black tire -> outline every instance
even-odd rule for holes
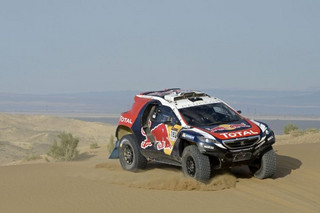
[[[131,134],[122,137],[120,141],[119,151],[119,155],[120,163],[123,169],[135,172],[139,169],[143,169],[145,168],[147,164],[147,160],[140,152],[135,137]]]
[[[254,176],[255,177],[259,179],[271,178],[275,173],[276,171],[276,157],[274,152],[273,149],[270,149],[270,150],[264,153],[260,158],[256,160],[253,164],[249,165],[249,168],[251,172]]]
[[[199,181],[204,182],[209,180],[211,175],[211,169],[209,157],[200,153],[196,145],[190,145],[185,148],[182,155],[182,168],[185,175],[192,177]]]

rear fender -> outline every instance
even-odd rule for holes
[[[116,136],[117,140],[113,149],[109,157],[109,159],[118,159],[119,157],[119,144],[120,144],[119,142],[123,136],[130,134],[133,134],[133,131],[127,126],[123,125],[119,125],[116,130]]]
[[[120,141],[122,137],[129,134],[133,134],[133,131],[128,126],[120,125],[119,125],[116,130],[116,137],[118,141]]]

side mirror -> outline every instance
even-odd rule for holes
[[[240,115],[242,112],[241,110],[237,110],[237,111]]]

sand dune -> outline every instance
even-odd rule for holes
[[[211,182],[207,185],[202,184],[184,177],[179,167],[150,164],[146,170],[138,173],[133,173],[122,170],[117,160],[107,160],[105,146],[93,152],[88,150],[82,154],[82,158],[75,162],[45,163],[37,163],[25,165],[5,166],[0,167],[0,212],[123,212],[127,211],[136,212],[223,212],[320,212],[320,158],[318,154],[320,143],[299,144],[275,146],[278,163],[277,173],[273,179],[259,180],[251,177],[245,167],[221,172],[212,178]]]
[[[68,119],[60,117],[37,115],[7,114],[0,113],[0,165],[12,162],[13,161],[18,160],[33,154],[41,154],[46,153],[57,135],[64,131],[69,132],[80,139],[79,146],[89,145],[91,143],[105,144],[108,142],[110,135],[113,135],[115,130],[115,126],[100,123],[88,122],[72,119]]]
[[[154,163],[149,164],[146,170],[135,173],[124,171],[117,160],[108,160],[105,142],[99,149],[90,149],[88,145],[94,135],[104,141],[108,138],[114,127],[59,118],[37,117],[30,118],[14,117],[7,117],[0,115],[1,121],[1,145],[0,150],[6,150],[1,155],[11,149],[13,153],[22,153],[31,145],[36,142],[40,143],[46,139],[46,133],[60,132],[58,127],[82,135],[84,142],[80,148],[79,160],[71,162],[53,162],[47,163],[44,159],[20,164],[0,167],[0,212],[162,212],[269,212],[320,212],[320,157],[318,153],[320,149],[319,133],[306,135],[295,138],[291,136],[284,136],[278,137],[278,142],[275,148],[278,163],[276,175],[271,179],[259,180],[250,176],[246,166],[217,172],[208,184],[203,184],[191,179],[184,177],[180,168],[173,166],[161,165]],[[22,130],[28,140],[23,140],[27,147],[16,146],[22,137],[21,135],[13,136],[10,131],[14,132]],[[14,125],[17,129],[9,129]],[[106,133],[106,129],[111,131]]]

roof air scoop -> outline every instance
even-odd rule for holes
[[[193,102],[203,100],[201,97],[208,96],[208,95],[202,92],[192,91],[174,91],[169,94],[164,95],[164,99],[170,102],[172,102],[184,99],[188,99]]]
[[[194,102],[199,101],[203,101],[203,99],[199,97],[190,97],[192,98],[188,98],[188,100]]]

